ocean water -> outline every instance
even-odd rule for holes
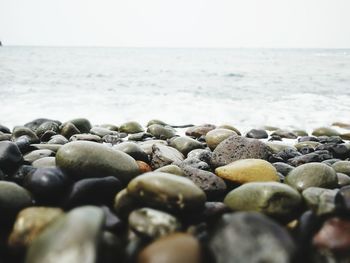
[[[118,124],[133,119],[145,125],[148,120],[155,118],[163,120],[171,124],[197,124],[208,123],[233,125],[244,130],[269,125],[285,128],[297,128],[308,129],[330,124],[335,121],[350,122],[350,50],[292,49],[184,49],[130,48],[45,47],[0,47],[0,123],[11,127],[22,124],[38,117],[46,117],[64,121],[78,117],[87,117],[95,124],[109,123]]]

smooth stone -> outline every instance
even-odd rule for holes
[[[350,129],[350,125],[349,123],[339,122],[335,122],[331,124],[333,125],[331,126],[335,126],[346,129]]]
[[[31,207],[21,210],[18,214],[8,241],[9,247],[13,249],[19,249],[28,247],[40,234],[46,227],[60,216],[63,215],[63,211],[59,208],[39,207]]]
[[[342,173],[337,173],[338,182],[338,186],[339,188],[345,186],[350,185],[350,176],[347,175]]]
[[[167,142],[163,140],[149,140],[147,141],[141,142],[138,144],[142,149],[144,151],[149,155],[151,155],[152,151],[152,148],[154,144],[159,144],[166,145],[167,147]]]
[[[276,154],[284,150],[298,150],[295,147],[288,145],[284,143],[276,142],[267,142],[265,143],[268,148],[271,152],[271,153]]]
[[[61,122],[60,121],[44,118],[37,118],[39,119],[34,119],[34,120],[25,124],[24,127],[26,127],[32,130],[32,131],[36,131],[40,125],[46,122],[54,122],[58,124],[59,125],[61,125]]]
[[[131,134],[128,136],[128,140],[133,141],[144,141],[146,139],[153,137],[153,135],[145,132],[141,132],[139,133]]]
[[[25,162],[28,163],[32,163],[37,160],[46,157],[51,157],[55,156],[55,152],[52,151],[47,149],[43,149],[39,150],[35,150],[28,153],[23,156]]]
[[[145,237],[153,239],[168,235],[180,229],[181,225],[177,218],[167,213],[153,209],[149,208],[140,208],[142,209],[137,209],[132,212],[129,216],[128,222],[131,230],[142,237]]]
[[[122,183],[116,178],[112,176],[100,178],[89,178],[76,181],[67,195],[66,202],[66,207],[70,208],[85,205],[103,205],[101,204],[111,205],[113,204],[113,200],[115,196],[122,188]]]
[[[35,131],[36,135],[40,138],[45,132],[49,131],[53,131],[54,133],[58,133],[59,131],[59,126],[56,122],[50,121],[49,121],[42,123]]]
[[[195,158],[200,160],[201,161],[205,162],[209,164],[211,160],[212,156],[212,152],[210,150],[206,149],[197,149],[193,150],[187,154],[187,158]]]
[[[100,127],[105,128],[111,131],[119,131],[119,127],[113,124],[103,124],[98,127]]]
[[[61,128],[60,135],[61,135],[67,139],[71,138],[72,136],[76,134],[80,134],[81,132],[74,124],[70,122],[66,122],[59,128]],[[87,132],[89,132],[88,130]]]
[[[132,195],[128,193],[127,189],[126,188],[122,190],[115,196],[113,205],[113,209],[116,214],[125,220],[127,220],[129,215],[132,211],[141,207],[141,203],[136,200]]]
[[[101,137],[100,137],[96,135],[84,133],[85,134],[76,134],[70,137],[69,140],[70,142],[75,141],[85,141],[96,142],[100,142],[102,141]]]
[[[147,127],[152,126],[150,125],[156,124],[164,126],[168,126],[168,124],[161,120],[155,119],[153,119],[149,121],[148,122],[146,126]]]
[[[277,129],[279,130],[275,130],[271,135],[272,136],[278,136],[282,138],[292,139],[296,139],[298,136],[292,132],[287,130]]]
[[[270,156],[269,161],[272,162],[285,162],[289,160],[290,159],[298,157],[302,155],[301,153],[296,150],[292,148],[288,148]]]
[[[113,176],[126,183],[139,174],[139,168],[135,160],[125,153],[94,142],[80,141],[76,142],[71,142],[62,146],[56,155],[56,163],[70,178],[75,179],[91,178],[95,177],[98,178],[110,176]]]
[[[11,141],[12,137],[12,135],[10,134],[1,134],[0,132],[0,141]]]
[[[161,167],[153,171],[158,172],[168,173],[180,176],[184,176],[185,175],[183,171],[179,166],[175,165],[168,165]]]
[[[147,128],[147,132],[151,134],[156,138],[164,140],[169,139],[175,136],[176,136],[176,130],[173,128],[169,126],[164,126],[157,124],[153,124]]]
[[[204,148],[204,145],[200,142],[191,138],[186,136],[181,136],[183,137],[175,137],[170,140],[169,146],[170,146],[177,149],[179,151],[185,156],[187,156],[188,153],[195,149],[200,149]]]
[[[28,191],[22,187],[12,182],[0,181],[0,222],[10,222],[12,223],[14,219],[18,212],[24,208],[32,205],[32,199]]]
[[[144,248],[140,253],[137,260],[137,263],[202,263],[201,247],[199,242],[192,235],[183,233],[175,233],[170,235],[160,238]]]
[[[252,158],[257,159],[267,159],[269,155],[269,150],[267,146],[259,140],[255,139],[246,138],[234,135],[221,142],[215,149],[212,156],[211,162],[212,166],[216,168],[216,167],[223,166],[237,160],[242,159]]]
[[[31,143],[28,137],[24,135],[14,140],[14,141],[22,154],[24,154],[32,150]]]
[[[124,132],[129,134],[140,133],[138,132],[143,132],[144,130],[141,125],[137,122],[133,121],[129,122],[127,122],[120,125],[119,130],[120,132]]]
[[[237,133],[231,130],[227,129],[220,128],[216,128],[208,132],[205,136],[205,140],[208,146],[211,150],[213,150],[223,141],[229,137],[235,135],[237,135]]]
[[[346,133],[344,133],[340,134],[340,137],[345,140],[350,140],[350,132]]]
[[[0,124],[0,132],[8,134],[12,133],[11,132],[9,128],[5,126]]]
[[[288,163],[295,167],[298,166],[309,163],[321,162],[325,160],[333,158],[332,157],[332,155],[327,151],[316,151],[314,152],[313,152],[299,156],[289,159],[288,158]]]
[[[338,173],[342,173],[347,175],[350,176],[350,161],[337,161],[339,162],[335,162],[332,166],[333,169]]]
[[[36,169],[33,173],[29,173],[24,180],[24,187],[30,191],[34,196],[36,201],[41,203],[50,204],[58,202],[65,194],[69,186],[69,180],[65,174],[58,168],[54,167],[55,168],[40,168]]]
[[[44,157],[42,158],[37,160],[32,163],[32,166],[36,168],[40,168],[55,167],[56,165],[55,157]]]
[[[184,157],[181,152],[172,147],[157,143],[152,146],[152,152],[150,156],[151,167],[154,169],[160,168],[160,167],[171,164],[176,161],[180,162],[184,160]]]
[[[21,186],[22,186],[24,181],[25,177],[31,173],[32,173],[38,168],[36,168],[31,165],[21,165],[17,171],[16,172],[16,173],[10,176],[6,176],[6,178],[5,180],[13,182]]]
[[[39,142],[39,138],[35,133],[34,131],[26,127],[20,126],[16,127],[15,127],[12,134],[13,139],[16,139],[24,135],[26,135],[29,139],[31,143],[35,143]]]
[[[335,198],[335,202],[338,209],[345,212],[345,213],[349,214],[350,210],[350,186],[343,186],[338,192]]]
[[[152,171],[152,169],[148,163],[141,161],[136,160],[137,163],[139,167],[140,173],[144,173]]]
[[[57,152],[60,148],[63,145],[59,144],[31,144],[31,147],[35,148],[33,149],[42,150],[49,150],[55,152]]]
[[[296,247],[292,239],[286,230],[277,223],[262,214],[253,212],[239,212],[237,213],[225,214],[217,224],[209,240],[209,248],[213,255],[214,259],[212,262],[221,263],[233,262],[238,263],[257,262],[281,263],[283,262],[287,263],[292,262],[296,251]]]
[[[119,144],[113,146],[114,149],[119,150],[129,155],[135,159],[136,160],[144,161],[144,162],[148,163],[149,161],[148,155],[147,154],[138,144],[131,142],[123,142]]]
[[[274,181],[279,182],[280,180],[275,167],[267,161],[259,159],[241,159],[243,160],[238,160],[231,163],[227,165],[219,167],[215,169],[215,174],[220,177],[233,183],[242,184],[250,182],[267,181]]]
[[[265,130],[259,129],[251,129],[251,130],[247,132],[246,137],[250,138],[259,139],[263,139],[268,138],[268,134]]]
[[[227,206],[233,210],[242,211],[253,211],[260,212],[272,217],[279,219],[289,219],[294,217],[298,213],[302,203],[301,195],[295,190],[289,186],[278,182],[254,182],[250,183],[247,183],[233,190],[226,195],[224,202]]]
[[[350,252],[350,220],[345,218],[337,217],[333,217],[326,220],[318,231],[313,238],[312,242],[313,246],[317,248],[322,250],[326,250],[336,255],[340,255],[345,254],[348,256],[350,255],[349,250]],[[344,261],[338,261],[341,262],[348,262],[348,260]]]
[[[340,134],[337,130],[327,127],[322,127],[318,128],[314,130],[313,129],[312,135],[315,136],[319,137],[322,136],[339,136]]]
[[[202,125],[194,126],[187,129],[185,133],[188,137],[189,136],[193,137],[198,138],[204,135],[204,136],[210,131],[216,128],[216,126],[211,124],[204,124]]]
[[[304,142],[300,142],[294,145],[295,148],[299,151],[303,148],[307,147],[310,148],[316,149],[317,146],[321,145],[321,143],[314,141],[302,141]]]
[[[118,144],[123,142],[123,140],[120,136],[120,134],[116,135],[107,135],[103,136],[102,141],[109,144],[114,145]]]
[[[299,137],[306,136],[308,136],[308,133],[304,130],[292,130],[292,134],[293,133]]]
[[[103,205],[100,208],[103,210],[105,217],[104,229],[108,231],[111,231],[117,233],[125,228],[125,224],[124,223],[112,210],[109,206]]]
[[[62,145],[68,143],[68,140],[62,135],[59,134],[57,135],[52,136],[50,140],[46,143],[51,144],[58,144]]]
[[[277,172],[281,173],[283,176],[287,176],[289,172],[293,170],[294,168],[294,167],[288,164],[281,162],[276,162],[272,164],[275,168],[276,168]]]
[[[203,208],[206,198],[205,193],[189,179],[176,175],[159,172],[151,172],[139,176],[135,178],[129,183],[127,188],[129,193],[139,201],[148,206],[177,212],[180,211],[188,211],[197,210]]]
[[[103,137],[107,135],[118,135],[118,132],[110,130],[106,128],[100,127],[92,127],[90,131],[88,132],[91,134],[98,135],[99,137]]]
[[[319,216],[333,213],[336,209],[335,201],[335,197],[338,191],[339,190],[332,190],[323,188],[315,187],[309,187],[302,192],[302,196],[307,206],[312,210]]]
[[[16,172],[16,171],[20,166],[23,162],[23,157],[21,152],[17,145],[15,143],[8,141],[0,141],[0,169],[6,174],[11,175]]]
[[[340,161],[340,159],[334,158],[330,159],[328,159],[321,162],[325,164],[326,164],[330,166],[331,166],[336,162]]]
[[[285,179],[285,183],[291,186],[297,190],[301,192],[306,189],[310,187],[314,187],[329,188],[331,189],[337,187],[337,176],[335,170],[327,165],[322,163],[306,163],[308,164],[303,164],[297,167],[290,172]]]
[[[235,132],[236,134],[241,136],[241,133],[238,129],[231,125],[227,124],[223,124],[217,127],[218,128],[219,128],[231,130]]]
[[[82,118],[79,118],[68,121],[68,122],[72,123],[81,133],[89,133],[90,129],[92,128],[91,124],[88,119]]]
[[[208,199],[212,199],[221,196],[226,193],[226,184],[224,180],[212,173],[208,171],[206,171],[188,166],[183,166],[182,169],[184,173],[184,175],[197,185],[198,187],[204,191],[207,196]]]
[[[90,263],[94,263],[97,261],[98,251],[98,244],[101,237],[101,233],[104,220],[104,213],[100,208],[89,206],[85,206],[71,210],[70,212],[56,220],[46,228],[33,242],[29,247],[25,262],[28,263],[54,263],[58,262],[73,263],[79,262]]]

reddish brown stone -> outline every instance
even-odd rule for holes
[[[149,172],[152,171],[151,167],[146,163],[142,161],[136,161],[139,167],[140,172],[143,173]]]

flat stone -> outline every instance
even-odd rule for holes
[[[78,134],[72,135],[69,139],[70,142],[75,141],[84,141],[97,142],[101,142],[102,140],[100,136],[91,134],[83,133],[85,134]]]
[[[279,176],[277,175],[277,171],[275,167],[268,162],[264,160],[258,159],[241,159],[243,160],[238,160],[231,163],[227,165],[219,167],[215,169],[215,174],[220,177],[224,179],[238,184],[242,184],[250,182],[267,181],[274,181],[279,182]]]

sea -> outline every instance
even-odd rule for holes
[[[64,121],[80,117],[88,118],[95,125],[110,123],[116,125],[133,120],[145,125],[149,119],[159,119],[173,125],[197,124],[210,123],[218,125],[229,124],[243,130],[269,125],[285,129],[303,129],[308,130],[322,126],[330,126],[334,121],[350,123],[350,49],[220,49],[168,48],[124,48],[102,47],[40,47],[4,46],[0,49],[0,124],[12,127],[23,124],[37,118],[49,118]]]

